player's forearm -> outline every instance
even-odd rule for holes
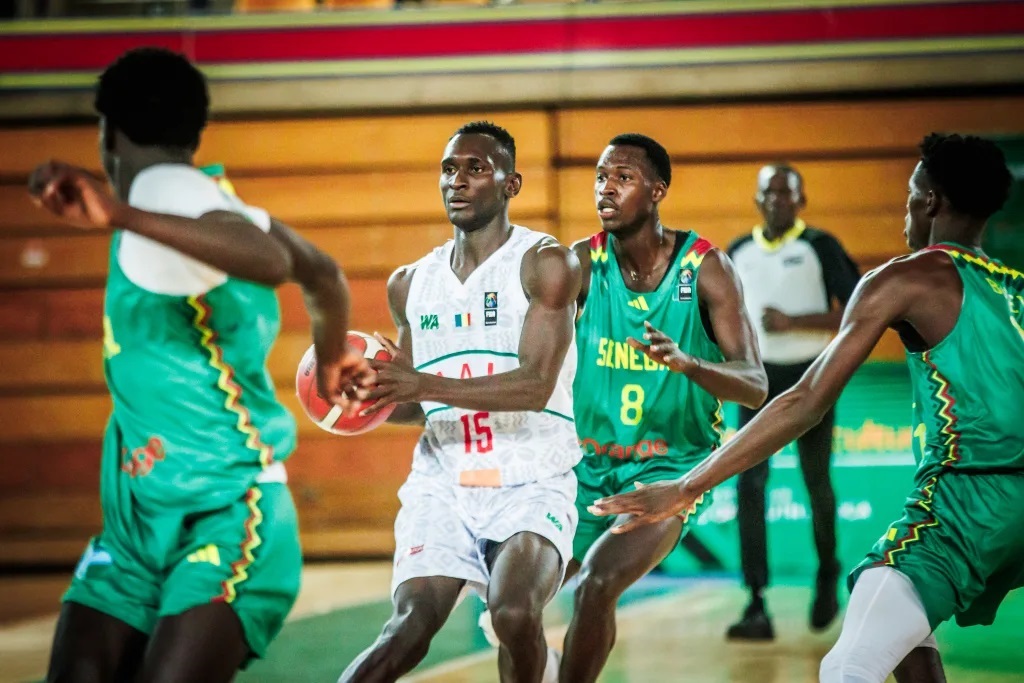
[[[843,317],[843,309],[839,308],[825,313],[810,314],[795,316],[791,316],[791,328],[794,330],[802,330],[825,331],[834,332],[838,330]]]
[[[244,219],[229,212],[217,212],[198,218],[189,218],[145,211],[121,204],[114,221],[115,225],[163,244],[226,273],[230,276],[275,287],[287,280],[291,265],[287,250],[268,234]]]
[[[799,390],[792,390],[784,393],[770,403],[749,423],[722,447],[714,452],[686,475],[681,482],[691,491],[705,492],[730,478],[764,461],[821,421],[824,413]]]
[[[543,377],[539,372],[522,367],[512,371],[478,378],[454,379],[424,374],[421,400],[472,410],[491,411],[539,411],[544,409],[554,389],[554,382]]]
[[[301,268],[297,268],[293,276],[302,289],[306,308],[310,315],[312,326],[312,335],[318,358],[322,362],[333,362],[341,358],[346,348],[346,338],[349,327],[350,295],[346,278],[335,262],[325,255],[320,255],[314,263],[306,264]]]
[[[425,415],[419,403],[404,403],[396,406],[395,410],[389,416],[386,421],[392,424],[421,426],[425,424]]]
[[[721,400],[739,403],[747,407],[754,408],[761,406],[767,396],[768,382],[763,367],[746,361],[731,361],[720,363],[711,363],[704,360],[696,359],[696,364],[685,373],[693,382]]]

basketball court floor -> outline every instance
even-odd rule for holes
[[[814,683],[819,661],[839,633],[838,623],[824,634],[810,634],[806,624],[811,591],[797,582],[783,580],[768,592],[769,606],[775,618],[777,640],[769,644],[737,644],[725,642],[723,632],[743,607],[744,595],[731,577],[681,579],[652,575],[628,592],[619,608],[618,642],[601,679],[604,683],[654,683],[664,681],[695,683]],[[346,664],[375,638],[391,610],[388,599],[390,564],[383,562],[307,566],[302,593],[287,626],[264,659],[239,676],[239,683],[333,683]],[[0,577],[0,683],[19,683],[43,679],[57,604],[67,576],[33,576],[29,577]],[[994,627],[962,629],[948,623],[937,632],[950,683],[1007,683],[1024,681],[1024,591],[1017,591],[1004,605]],[[474,597],[463,601],[434,642],[427,660],[404,680],[410,682],[482,683],[496,681],[496,651],[488,646],[476,625],[481,603]],[[547,608],[546,617],[548,640],[559,647],[571,609],[570,593],[563,593]]]

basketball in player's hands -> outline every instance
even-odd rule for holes
[[[386,421],[395,408],[394,404],[385,407],[380,411],[368,416],[360,416],[359,412],[373,405],[376,401],[359,401],[354,410],[345,411],[342,407],[334,404],[319,393],[317,382],[317,367],[315,347],[311,345],[304,355],[298,366],[296,378],[296,389],[300,404],[308,417],[321,428],[332,433],[342,435],[354,435],[370,431]],[[386,361],[391,361],[391,354],[373,336],[351,330],[346,337],[350,347],[363,354],[364,358]]]

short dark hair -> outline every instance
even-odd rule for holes
[[[985,220],[1001,209],[1007,201],[1013,180],[1002,151],[991,141],[975,136],[967,135],[930,133],[920,144],[922,167],[935,190],[946,198],[955,210],[974,218]]]
[[[198,147],[200,136],[208,120],[209,96],[205,79],[201,73],[185,56],[163,48],[144,47],[128,51],[111,64],[100,76],[95,98],[95,108],[107,121],[109,125],[123,132],[130,140],[138,145],[176,147],[194,149]]]
[[[648,159],[651,163],[659,179],[665,182],[666,186],[670,186],[672,172],[669,154],[663,146],[652,138],[642,134],[634,133],[626,133],[614,136],[608,144],[615,146],[631,146],[643,149]]]
[[[449,139],[450,140],[459,135],[468,134],[478,134],[487,135],[495,139],[510,159],[512,166],[510,170],[515,170],[516,158],[516,145],[513,136],[505,129],[490,121],[474,121],[465,124],[455,131]]]

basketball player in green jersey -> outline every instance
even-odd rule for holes
[[[565,641],[559,680],[571,682],[595,681],[615,641],[615,606],[623,591],[663,560],[686,531],[683,518],[676,516],[625,537],[608,533],[612,520],[595,516],[586,509],[594,499],[634,489],[634,485],[683,475],[720,444],[723,399],[757,408],[766,397],[767,383],[753,327],[744,309],[741,286],[728,257],[694,232],[665,229],[659,220],[659,206],[672,182],[669,155],[659,143],[641,134],[624,134],[613,138],[597,162],[595,186],[596,207],[603,231],[573,246],[584,269],[577,324],[578,365],[574,386],[574,414],[584,457],[577,466],[579,523],[574,540],[574,565],[580,572],[573,616]],[[648,339],[667,366],[650,359],[634,348],[638,338]],[[710,504],[710,494],[691,504],[696,511]]]
[[[987,257],[980,248],[986,220],[1006,203],[1012,178],[996,145],[976,137],[932,134],[923,140],[921,159],[910,179],[905,233],[913,255],[896,258],[865,277],[849,302],[839,334],[794,388],[778,397],[726,445],[685,476],[594,504],[598,515],[631,514],[635,517],[617,530],[623,532],[684,514],[706,490],[763,460],[816,424],[888,327],[897,330],[906,348],[913,393],[913,450],[919,466],[902,518],[893,523],[850,577],[852,592],[840,639],[821,664],[821,682],[880,682],[895,670],[899,681],[944,680],[932,630],[953,616],[960,625],[991,624],[1004,595],[1024,582],[1024,435],[1020,423],[1020,407],[1024,402],[1024,274]]]
[[[48,681],[159,681],[164,682],[229,681],[251,657],[260,657],[281,627],[298,593],[301,563],[296,515],[282,463],[295,448],[295,421],[277,400],[265,363],[281,322],[274,286],[290,280],[302,285],[312,319],[321,393],[340,403],[343,388],[369,376],[365,360],[345,345],[349,306],[348,286],[334,261],[259,209],[244,204],[191,164],[209,110],[204,77],[184,57],[165,50],[144,49],[126,53],[102,74],[96,96],[103,166],[117,197],[85,171],[54,161],[37,168],[29,182],[36,202],[66,222],[84,229],[113,229],[104,314],[104,369],[114,408],[105,434],[101,467],[102,532],[89,543],[64,599],[51,656]]]

